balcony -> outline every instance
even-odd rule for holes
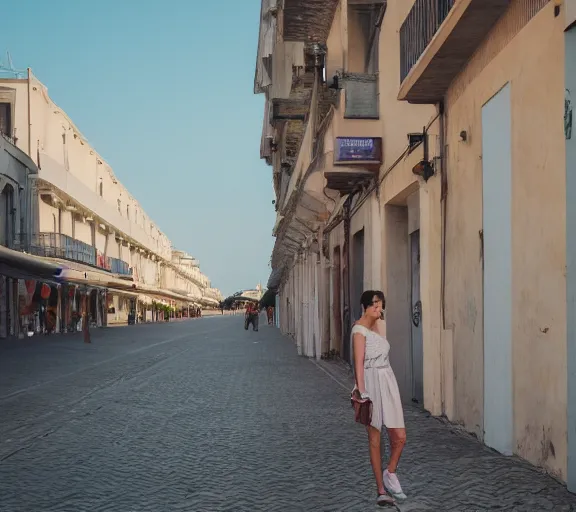
[[[32,241],[29,250],[30,253],[38,256],[64,259],[78,262],[97,267],[97,253],[95,248],[85,243],[62,234],[54,233],[40,233],[32,237]]]
[[[128,264],[122,260],[116,258],[108,257],[111,272],[117,274],[124,276],[133,276],[133,271]]]
[[[325,42],[328,37],[330,29],[339,0],[284,0],[283,22],[284,40],[289,41],[316,42]]]
[[[401,85],[398,98],[412,103],[430,104],[437,103],[442,100],[452,82],[508,7],[511,0],[416,0],[400,30],[400,59]],[[543,0],[529,0],[531,4]]]
[[[95,248],[90,245],[63,234],[49,232],[45,232],[31,236],[31,242],[23,242],[18,244],[19,248],[37,256],[62,259],[81,263],[108,271],[119,275],[132,276],[132,270],[127,263],[119,259],[105,256]],[[27,238],[22,236],[23,241]]]

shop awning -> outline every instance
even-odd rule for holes
[[[75,262],[53,258],[40,258],[45,261],[53,262],[61,268],[61,272],[59,276],[60,281],[81,285],[96,286],[108,288],[115,288],[121,290],[131,290],[135,289],[135,284],[131,281],[121,279],[106,271],[97,269],[90,266]]]
[[[153,297],[167,298],[167,299],[188,303],[192,300],[190,298],[181,294],[167,290],[157,288],[138,283],[135,286],[137,291],[143,294]]]
[[[0,274],[13,278],[22,279],[42,280],[56,283],[60,280],[62,271],[61,266],[55,263],[49,262],[44,259],[0,246]]]

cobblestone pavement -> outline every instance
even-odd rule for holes
[[[48,337],[0,344],[0,512],[99,512],[334,511],[357,512],[374,509],[375,490],[369,465],[365,432],[353,422],[349,399],[349,377],[337,364],[318,364],[297,356],[292,343],[263,321],[259,332],[245,332],[240,317],[225,316],[161,325],[143,325],[94,331],[92,345],[84,345],[78,336]],[[485,510],[552,511],[576,510],[576,499],[562,485],[520,461],[498,455],[464,435],[410,407],[406,411],[409,441],[398,473],[410,500],[401,506],[401,511],[481,511]]]

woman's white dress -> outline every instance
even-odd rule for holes
[[[373,409],[371,425],[379,430],[384,426],[388,428],[405,428],[403,412],[399,389],[395,375],[390,365],[389,357],[390,345],[386,338],[375,332],[360,325],[355,325],[352,330],[352,337],[357,333],[365,337],[366,341],[364,368],[365,388],[373,403]]]

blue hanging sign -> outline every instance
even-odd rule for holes
[[[382,155],[382,139],[370,137],[337,137],[335,147],[335,163],[366,163],[377,164],[381,163]]]

